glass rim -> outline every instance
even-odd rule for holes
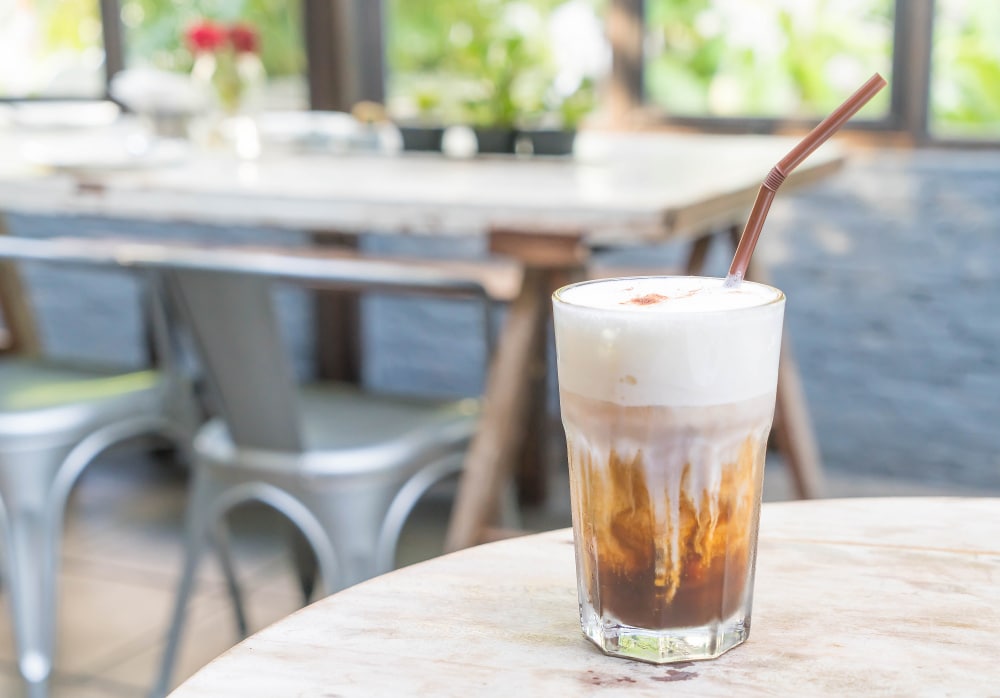
[[[592,305],[570,301],[563,297],[565,293],[578,287],[614,281],[623,281],[657,279],[705,279],[725,281],[723,277],[712,277],[680,274],[676,275],[665,274],[661,275],[647,275],[612,277],[585,280],[568,284],[556,289],[552,294],[552,301],[569,307],[589,310],[634,313],[648,312],[642,308],[626,306],[619,308],[598,308]],[[725,313],[762,309],[785,301],[786,297],[783,291],[771,285],[753,281],[745,280],[740,283],[747,283],[771,290],[777,294],[775,298],[766,301],[759,304],[734,308],[724,308],[701,310],[691,314]]]

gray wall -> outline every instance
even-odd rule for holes
[[[773,282],[787,293],[786,328],[796,353],[827,469],[935,483],[996,488],[1000,485],[1000,274],[1000,151],[875,151],[854,153],[846,170],[827,182],[796,194],[778,193],[756,253],[769,267]],[[711,272],[724,275],[730,257],[721,247],[711,254]],[[615,254],[617,261],[649,261],[654,251]]]

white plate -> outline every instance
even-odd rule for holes
[[[120,108],[114,102],[99,100],[91,101],[35,101],[12,104],[13,122],[16,126],[35,129],[91,128],[110,125],[120,116]]]
[[[262,141],[279,145],[322,148],[332,146],[352,146],[363,136],[364,130],[361,124],[349,114],[340,112],[320,111],[275,111],[259,114],[255,119]]]
[[[127,136],[123,134],[120,138],[77,136],[29,140],[22,146],[21,153],[23,160],[31,164],[64,171],[109,171],[160,167],[179,163],[189,155],[190,145],[185,141],[169,139],[152,139],[139,135]]]

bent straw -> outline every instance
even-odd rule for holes
[[[774,166],[765,178],[756,198],[739,242],[725,282],[726,287],[737,286],[742,282],[772,201],[778,189],[789,173],[837,131],[888,83],[877,73],[802,139],[785,157]]]

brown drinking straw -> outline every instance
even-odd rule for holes
[[[836,132],[886,85],[886,81],[877,72],[865,84],[811,131],[780,161],[770,171],[759,190],[737,248],[725,282],[728,287],[736,286],[742,282],[772,201],[778,189],[790,172]]]

